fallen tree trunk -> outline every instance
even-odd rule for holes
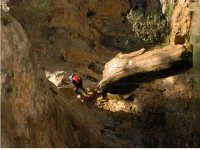
[[[103,72],[103,78],[100,82],[98,86],[102,88],[102,90],[113,93],[116,89],[120,91],[124,89],[121,89],[120,85],[131,84],[140,84],[140,83],[149,81],[160,77],[160,75],[164,76],[168,76],[169,74],[167,73],[188,68],[192,66],[192,46],[175,45],[173,46],[168,46],[161,49],[157,49],[152,51],[149,51],[144,53],[144,49],[128,54],[119,54],[105,65],[105,68]]]

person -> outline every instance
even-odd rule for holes
[[[80,76],[76,75],[75,75],[72,73],[69,77],[69,79],[74,86],[74,91],[78,94],[82,94],[77,90],[81,89],[85,94],[87,94],[86,90],[83,88],[83,84],[82,79]]]

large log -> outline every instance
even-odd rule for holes
[[[160,75],[165,76],[169,76],[168,72],[171,72],[184,69],[189,68],[192,66],[192,46],[188,45],[187,46],[179,45],[175,45],[173,46],[167,46],[161,49],[151,50],[153,51],[144,52],[144,48],[139,51],[133,52],[129,54],[119,54],[105,65],[105,68],[103,72],[103,77],[98,86],[103,89],[102,90],[113,93],[117,90],[119,91],[123,90],[120,85],[125,85],[138,84],[152,80],[160,77]]]

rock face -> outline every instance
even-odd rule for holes
[[[121,92],[121,87],[119,86],[133,83],[137,84],[151,80],[153,79],[151,78],[159,78],[159,75],[163,74],[161,73],[165,70],[169,71],[174,69],[174,67],[179,68],[181,71],[181,68],[191,67],[192,65],[192,50],[189,46],[188,48],[178,45],[180,46],[169,46],[164,48],[151,51],[144,53],[144,49],[141,50],[136,52],[133,52],[129,54],[119,54],[105,65],[105,68],[103,72],[103,80],[100,81],[99,86],[104,90],[110,92],[116,88],[116,89],[120,89],[120,91],[117,92]],[[144,76],[147,76],[148,74],[148,80],[147,78],[146,81]],[[165,72],[166,76],[168,75]]]
[[[1,109],[1,129],[2,133],[1,141],[2,147],[81,147],[88,147],[88,144],[93,140],[89,140],[91,134],[87,127],[87,121],[80,116],[83,116],[74,110],[76,110],[69,100],[64,99],[56,88],[46,80],[44,72],[39,70],[34,64],[33,60],[30,56],[30,43],[25,32],[20,24],[13,18],[10,15],[6,14],[10,21],[7,25],[2,25],[2,55],[1,82],[2,86]]]
[[[72,89],[62,89],[58,90],[56,86],[58,85],[64,76],[68,75],[72,72],[80,74],[83,78],[87,86],[96,85],[102,78],[103,65],[116,55],[119,50],[129,50],[136,51],[145,45],[137,38],[135,38],[136,33],[132,29],[133,25],[128,22],[125,17],[131,10],[135,14],[146,15],[151,14],[161,15],[161,8],[160,1],[156,0],[58,0],[55,1],[47,0],[36,1],[38,0],[24,1],[10,0],[9,4],[10,8],[10,12],[22,25],[9,15],[4,16],[2,28],[2,59],[1,82],[2,86],[1,113],[1,129],[2,133],[1,141],[2,147],[141,147],[199,147],[198,138],[196,116],[197,105],[193,99],[193,84],[190,70],[177,75],[172,70],[153,75],[147,73],[150,79],[147,83],[138,83],[140,81],[146,81],[146,76],[138,76],[137,85],[131,84],[118,88],[120,92],[130,90],[129,94],[123,95],[118,93],[115,95],[107,93],[100,93],[92,91],[92,95],[85,98],[87,101],[84,103],[79,102],[75,96]],[[187,41],[188,25],[189,19],[186,19],[189,15],[183,15],[186,11],[188,1],[178,1],[178,5],[172,0],[171,3],[178,8],[183,8],[174,11],[172,25],[172,46],[157,50],[165,57],[167,48],[169,57],[177,56],[178,61],[183,52],[190,49],[186,45],[177,45],[183,42],[175,42],[176,36],[180,37],[184,36],[184,43]],[[150,52],[145,52],[142,50],[127,54],[118,54],[112,63],[121,65],[127,67],[123,63],[131,63],[131,60],[138,60],[145,55],[150,62]],[[105,71],[103,78],[104,84],[113,75],[112,71],[123,71],[114,67],[115,70],[108,67],[109,72]],[[127,78],[126,82],[131,83],[133,78],[129,78],[129,74],[124,71]],[[144,27],[144,32],[148,31],[148,28]],[[184,22],[187,22],[182,26],[180,24]],[[123,78],[123,73],[119,79]],[[148,69],[142,68],[147,72]],[[146,63],[147,66],[152,63]]]
[[[177,44],[183,44],[189,42],[189,33],[191,21],[191,15],[189,9],[189,0],[184,0],[182,1],[180,0],[175,7],[171,18],[171,24],[172,28],[170,42],[172,45]]]

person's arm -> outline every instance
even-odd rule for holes
[[[72,76],[70,76],[69,79],[71,82],[73,81]]]

